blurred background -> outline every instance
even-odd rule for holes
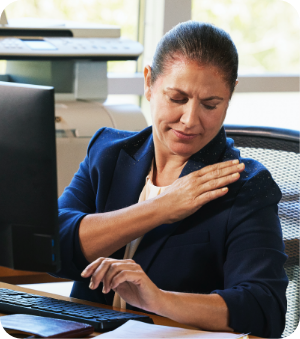
[[[176,23],[190,19],[212,23],[224,29],[230,34],[238,49],[240,58],[239,75],[240,83],[232,99],[228,112],[226,123],[260,125],[299,129],[300,125],[300,108],[299,85],[300,63],[300,19],[295,9],[287,2],[280,0],[178,0],[169,1],[175,6],[168,7],[167,1],[152,0],[19,0],[6,7],[7,20],[25,17],[34,17],[116,25],[121,27],[121,35],[139,41],[144,45],[145,51],[138,61],[108,61],[108,69],[112,77],[126,77],[125,73],[137,76],[141,78],[144,65],[150,63],[157,43],[161,36]],[[142,97],[142,89],[136,93],[125,95],[111,94],[108,99],[110,102],[127,103],[134,103],[140,105],[146,117],[148,124],[152,124],[148,102]],[[5,73],[5,61],[0,61],[0,73]]]

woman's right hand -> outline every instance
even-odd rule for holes
[[[194,213],[205,204],[213,200],[223,196],[228,192],[228,188],[226,186],[238,180],[241,172],[245,169],[245,165],[243,163],[239,164],[238,160],[234,160],[211,165],[203,168],[178,179],[171,185],[160,195],[155,198],[159,203],[161,210],[167,218],[166,223],[173,223],[183,219]]]

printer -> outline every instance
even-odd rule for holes
[[[70,182],[74,174],[78,170],[80,162],[84,159],[90,139],[98,129],[105,126],[125,130],[139,131],[148,126],[146,120],[139,106],[128,104],[106,104],[108,86],[107,81],[107,60],[136,60],[143,51],[142,45],[137,42],[120,37],[120,30],[117,26],[86,24],[79,24],[75,22],[26,18],[3,22],[3,17],[0,26],[0,60],[7,60],[6,74],[0,76],[0,80],[38,85],[55,86],[55,114],[57,153],[58,194],[61,195],[64,189]]]

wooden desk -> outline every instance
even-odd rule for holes
[[[0,281],[3,282],[11,284],[24,284],[39,283],[58,282],[62,282],[71,281],[65,279],[52,277],[52,276],[46,273],[36,272],[24,271],[14,270],[9,268],[3,267],[0,266]]]
[[[118,308],[105,305],[86,301],[74,298],[59,296],[61,295],[52,294],[21,287],[1,282],[0,283],[0,288],[6,288],[18,291],[21,291],[38,295],[43,296],[74,302],[87,305],[96,306],[108,309],[112,309],[118,311],[124,312],[124,310]],[[153,320],[155,324],[160,325],[176,327],[191,329],[196,329],[196,328],[178,323],[170,319],[154,315],[150,315],[145,313],[140,312],[136,312],[127,310],[127,312],[138,314],[144,314],[150,316]],[[99,332],[95,332],[87,338],[91,338],[102,333]],[[254,336],[249,335],[249,338],[259,338]],[[0,316],[4,316],[6,314],[0,314]]]

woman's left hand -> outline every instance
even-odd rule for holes
[[[157,313],[158,305],[161,298],[162,291],[153,283],[139,265],[130,259],[122,260],[100,257],[85,268],[81,275],[85,278],[91,277],[90,288],[94,290],[99,286],[100,282],[103,282],[103,293],[108,293],[111,289],[118,293],[122,299],[131,305],[152,312]]]

